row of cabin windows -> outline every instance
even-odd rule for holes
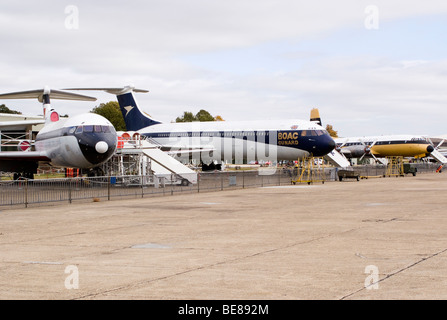
[[[422,139],[411,139],[413,140],[391,141],[380,141],[375,143],[375,145],[381,145],[398,144],[410,142],[415,143],[426,143],[426,141]],[[361,145],[359,146],[367,145],[371,145],[375,142],[363,142],[365,143],[359,142],[355,142],[351,143],[347,143],[343,146],[348,146]]]
[[[158,133],[157,137],[195,137],[193,136],[200,137],[238,137],[261,136],[269,136],[271,132],[267,131],[262,131],[256,132],[252,131],[240,132],[233,132],[200,132],[189,133],[185,132],[181,133]],[[297,131],[302,137],[307,136],[320,136],[328,133],[326,130],[303,130],[301,131]]]
[[[198,133],[200,132],[189,133],[183,132],[185,133],[178,133],[172,132],[174,133],[158,133],[157,136],[160,137],[195,137],[193,136],[200,137],[223,137],[244,136],[269,136],[269,132],[258,132],[256,135],[255,132],[232,132],[216,133],[218,132],[212,133],[206,132]]]

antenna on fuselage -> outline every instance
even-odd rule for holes
[[[59,120],[59,116],[54,110],[51,106],[50,97],[53,99],[65,100],[88,101],[94,101],[98,100],[94,97],[87,96],[64,91],[51,89],[47,85],[42,89],[33,90],[27,91],[23,91],[10,93],[0,94],[0,99],[36,99],[43,104],[43,111],[45,120],[53,122]]]

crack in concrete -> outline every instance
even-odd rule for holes
[[[425,257],[407,266],[387,275],[383,278],[364,287],[346,295],[340,298],[339,300],[343,300],[349,298],[358,293],[364,290],[367,290],[368,287],[371,287],[390,278],[407,270],[423,262],[433,258],[443,253],[447,252],[447,249],[445,249],[430,255],[431,256]]]

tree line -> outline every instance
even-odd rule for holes
[[[0,113],[15,114],[22,114],[22,112],[10,109],[4,104],[1,104],[0,107]]]
[[[111,101],[106,103],[102,103],[94,108],[90,112],[98,114],[104,117],[110,121],[114,126],[117,131],[126,131],[126,126],[118,102],[114,101]],[[194,115],[192,112],[185,111],[183,115],[176,118],[174,122],[214,121],[224,121],[220,115],[214,117],[207,111],[202,109]]]

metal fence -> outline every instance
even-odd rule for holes
[[[157,178],[153,176],[142,176],[84,177],[56,179],[42,179],[7,181],[0,181],[0,206],[6,207],[29,206],[44,203],[69,202],[85,200],[97,201],[131,197],[140,198],[155,196],[167,196],[176,194],[205,192],[258,187],[291,185],[296,182],[297,176],[296,168],[286,168],[267,170],[212,172],[199,173],[198,183],[184,186],[178,183],[178,179]],[[386,166],[358,166],[354,168],[364,177],[377,176],[383,176],[386,170]],[[323,176],[322,182],[337,180],[337,168],[322,168]],[[418,173],[437,171],[438,164],[417,164]],[[302,183],[311,183],[306,181]]]

